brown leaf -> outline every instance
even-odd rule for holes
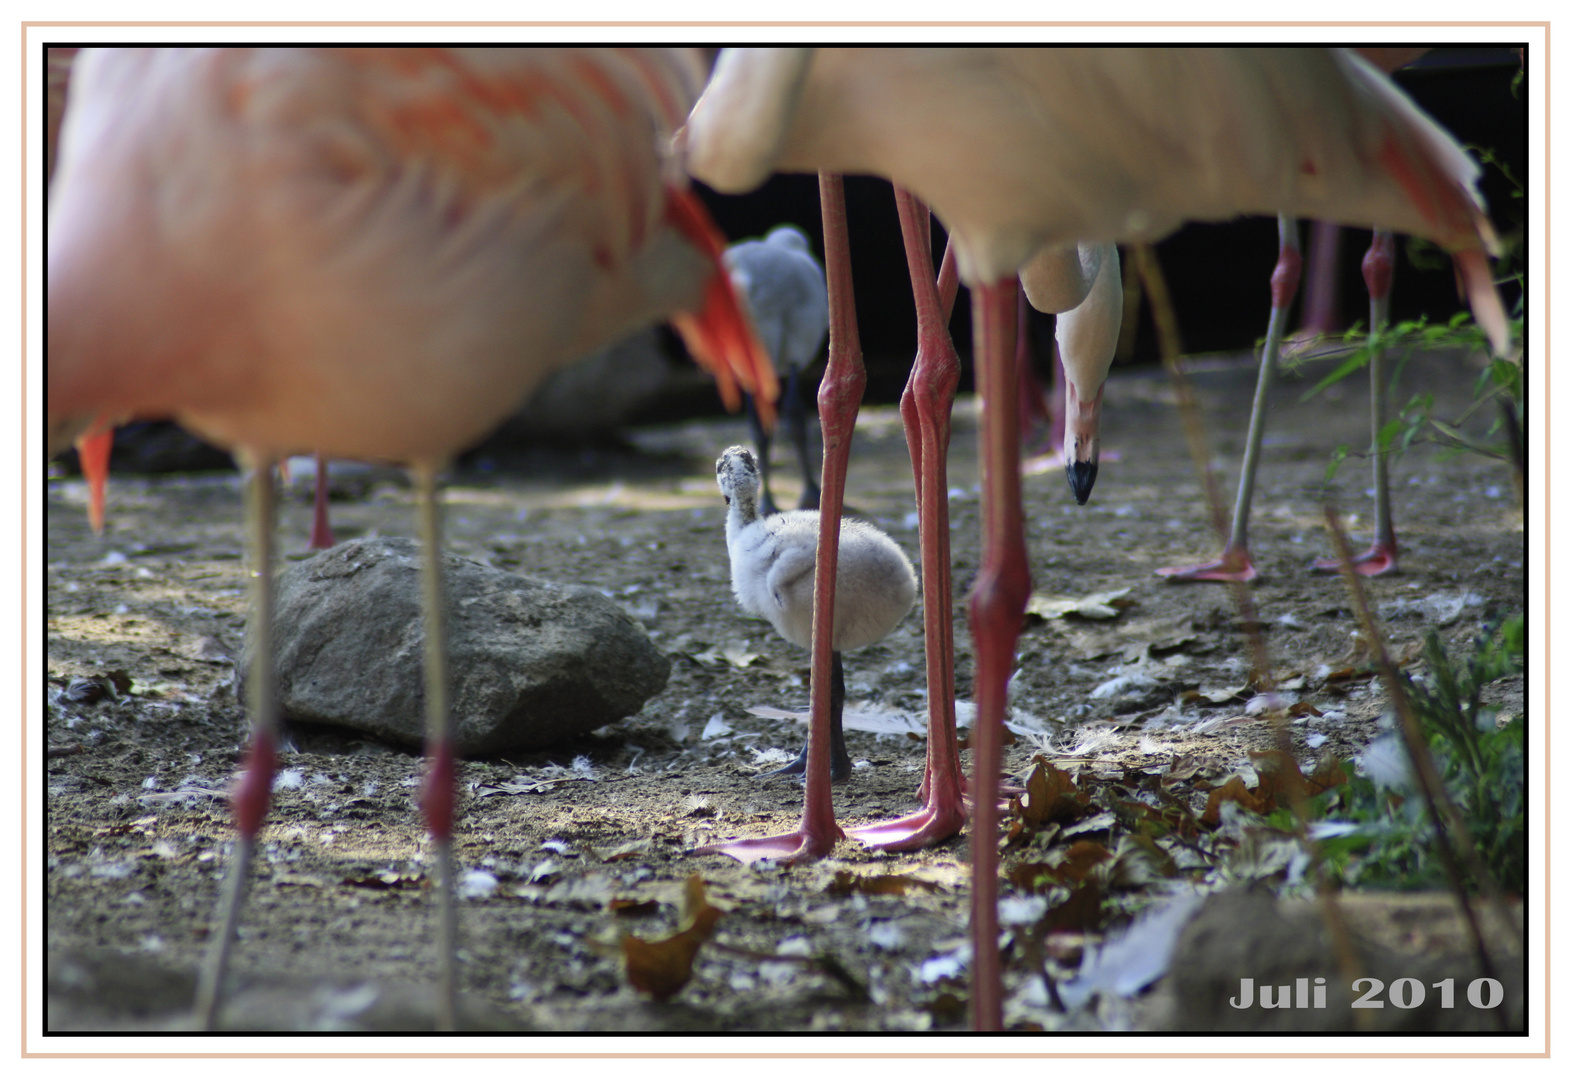
[[[1182,834],[1193,832],[1185,826],[1194,819],[1186,806],[1171,804],[1166,807],[1155,807],[1137,800],[1117,800],[1112,808],[1122,824],[1132,831],[1144,835],[1164,836],[1176,831]]]
[[[939,887],[934,883],[902,875],[859,875],[849,871],[837,871],[825,891],[833,895],[848,895],[855,892],[867,895],[903,895],[911,889],[919,889],[928,892],[935,892]]]
[[[1034,759],[1036,764],[1026,783],[1025,799],[1012,800],[1012,809],[1017,809],[1025,823],[1035,826],[1052,821],[1072,821],[1080,817],[1090,801],[1090,795],[1079,790],[1070,774],[1058,768],[1039,755]]]
[[[1307,794],[1313,796],[1334,787],[1347,783],[1348,778],[1341,768],[1341,763],[1334,751],[1326,750],[1318,761],[1314,770],[1306,782]]]
[[[1178,867],[1171,854],[1160,846],[1153,837],[1140,834],[1133,834],[1126,838],[1129,844],[1139,849],[1146,857],[1152,870],[1162,877],[1173,877],[1178,875]]]
[[[1280,796],[1287,801],[1296,792],[1303,792],[1305,785],[1304,777],[1293,754],[1273,749],[1264,751],[1251,751],[1249,756],[1258,775],[1259,782],[1253,793],[1259,797],[1275,799]]]
[[[1238,776],[1232,776],[1226,783],[1210,792],[1205,810],[1201,818],[1202,824],[1215,828],[1220,822],[1221,804],[1230,800],[1255,813],[1264,814],[1275,808],[1275,801],[1269,798],[1260,798],[1249,790]]]
[[[1074,843],[1066,850],[1063,857],[1055,867],[1056,876],[1061,883],[1068,885],[1078,885],[1098,866],[1113,857],[1103,844],[1088,840],[1082,840]]]
[[[1069,898],[1049,909],[1044,920],[1049,929],[1054,931],[1075,930],[1087,931],[1096,927],[1100,921],[1102,894],[1101,885],[1095,880],[1090,880],[1079,886],[1071,889]]]
[[[603,862],[612,862],[633,859],[648,852],[651,846],[651,841],[648,837],[625,843],[607,851],[597,851],[592,849],[590,854],[597,857]]]
[[[1162,777],[1164,783],[1175,783],[1194,778],[1205,764],[1205,759],[1199,754],[1188,754],[1175,757],[1171,763],[1168,770]]]
[[[1059,886],[1069,887],[1073,891],[1086,883],[1094,871],[1114,856],[1101,844],[1093,841],[1081,840],[1059,853],[1056,862],[1033,862],[1019,864],[1008,872],[1007,879],[1021,891],[1042,893]]]
[[[1344,667],[1328,674],[1325,678],[1324,683],[1329,686],[1335,684],[1367,680],[1375,675],[1374,670],[1369,668],[1361,669],[1353,667]]]
[[[612,898],[607,905],[609,911],[616,916],[633,917],[652,914],[659,909],[658,901],[651,899]]]
[[[1028,892],[1042,892],[1057,883],[1056,868],[1044,862],[1032,862],[1017,865],[1007,873],[1007,880],[1018,889]]]
[[[724,913],[707,902],[702,877],[694,875],[688,879],[685,891],[685,915],[682,929],[671,937],[658,941],[648,941],[632,935],[625,936],[621,942],[629,984],[659,1001],[666,1001],[682,989],[691,977],[693,963],[701,946],[713,934],[714,925]]]

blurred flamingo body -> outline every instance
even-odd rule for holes
[[[74,73],[49,211],[49,450],[126,417],[169,417],[238,454],[253,468],[249,514],[255,589],[252,758],[235,799],[241,838],[198,996],[198,1021],[213,1023],[251,848],[267,807],[276,724],[271,656],[271,464],[294,452],[411,464],[422,492],[429,767],[422,802],[438,854],[443,972],[438,1023],[455,1024],[451,843],[453,756],[447,737],[436,475],[456,453],[500,421],[548,374],[639,325],[670,317],[735,406],[738,381],[770,410],[775,379],[720,264],[724,243],[662,150],[697,94],[703,71],[685,49],[114,49],[84,53]]]
[[[775,171],[880,174],[928,205],[949,230],[961,277],[972,288],[984,484],[984,555],[970,604],[977,656],[973,804],[974,1026],[992,1031],[1002,1024],[995,831],[999,741],[1014,647],[1030,586],[1022,527],[1014,369],[1015,277],[1031,259],[1077,244],[1159,239],[1188,219],[1218,220],[1244,213],[1290,213],[1396,228],[1430,237],[1455,254],[1479,320],[1503,348],[1507,327],[1484,256],[1494,239],[1473,184],[1479,170],[1456,143],[1365,61],[1340,50],[1031,49],[727,50],[688,125],[690,170],[720,191],[747,191]],[[801,859],[822,854],[839,834],[828,799],[828,779],[815,778],[813,744],[827,735],[820,701],[815,697],[803,826],[773,847],[761,839],[735,844]],[[931,823],[955,808],[930,806],[910,820],[868,829],[880,845],[932,840]],[[959,800],[959,778],[935,776],[934,742],[947,738],[939,692],[930,684],[929,797],[940,787]],[[824,505],[840,506],[829,446],[834,400],[821,389],[821,416],[826,432]],[[926,590],[932,562],[948,549],[934,518],[920,521]],[[814,645],[814,679],[828,663],[827,621],[819,620]],[[831,267],[831,372],[836,368],[837,292]],[[826,262],[842,221],[826,212]],[[833,568],[834,546],[821,545],[819,569]],[[928,648],[945,647],[929,623]],[[923,441],[922,469],[935,466]]]

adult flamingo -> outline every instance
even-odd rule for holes
[[[1266,417],[1266,407],[1302,265],[1297,221],[1288,215],[1279,215],[1279,257],[1271,278],[1271,313],[1262,352],[1231,525],[1222,554],[1216,559],[1196,564],[1161,568],[1157,574],[1178,582],[1248,582],[1259,576],[1249,552],[1248,528]],[[1397,544],[1392,520],[1388,463],[1378,441],[1386,420],[1386,390],[1383,380],[1384,356],[1379,346],[1380,333],[1388,321],[1391,281],[1395,262],[1391,232],[1377,228],[1362,266],[1370,302],[1370,330],[1369,334],[1373,463],[1376,517],[1372,547],[1353,560],[1356,572],[1372,577],[1396,568]],[[1304,318],[1311,332],[1329,332],[1334,302],[1336,249],[1341,225],[1324,221],[1316,223],[1312,235],[1311,264]],[[1360,54],[1387,74],[1421,57],[1427,48],[1392,47],[1358,49]],[[1336,559],[1315,560],[1311,568],[1335,573],[1341,566]]]
[[[1098,473],[1103,386],[1115,355],[1123,312],[1123,286],[1116,244],[1082,244],[1048,247],[1021,268],[1019,276],[1026,298],[1036,310],[1056,315],[1055,338],[1065,378],[1063,412],[1063,459],[1070,487],[1079,505],[1087,503]]]
[[[441,1027],[456,1024],[452,844],[454,761],[446,713],[437,475],[455,453],[496,424],[550,372],[640,325],[671,316],[696,357],[712,369],[734,408],[739,382],[770,410],[775,379],[720,263],[725,244],[662,150],[698,93],[703,67],[684,49],[406,49],[107,50],[82,55],[74,75],[51,198],[48,261],[49,452],[125,416],[166,416],[238,454],[249,467],[248,530],[254,579],[251,751],[234,799],[239,838],[198,990],[197,1021],[213,1024],[253,849],[268,803],[277,737],[270,578],[272,462],[298,451],[409,464],[420,489],[428,742],[422,804],[438,860]]]
[[[1454,253],[1479,318],[1502,348],[1507,330],[1485,256],[1491,233],[1473,184],[1477,169],[1454,142],[1369,64],[1339,50],[776,49],[726,51],[687,127],[691,171],[722,191],[748,191],[775,170],[882,174],[929,204],[949,228],[961,277],[972,287],[978,391],[982,402],[984,556],[969,604],[977,653],[973,852],[974,1026],[991,1031],[1002,1024],[1002,996],[997,939],[997,774],[1006,685],[1029,586],[1022,525],[1013,354],[1016,273],[1043,250],[1083,242],[1156,240],[1188,219],[1225,219],[1241,213],[1288,213],[1383,224],[1429,236]],[[838,513],[846,457],[830,454],[830,431],[850,427],[837,409],[854,410],[860,386],[849,358],[838,375],[837,328],[852,325],[846,289],[836,289],[833,250],[844,247],[844,216],[826,211],[831,310],[831,359],[819,400],[826,439],[822,508],[826,516]],[[814,694],[804,822],[788,836],[738,842],[723,849],[748,858],[768,851],[794,859],[822,856],[840,835],[823,775],[828,694]],[[818,560],[820,595],[813,656],[815,683],[827,683],[835,537],[824,531]],[[923,525],[924,582],[942,546]],[[930,724],[943,710],[930,686]]]

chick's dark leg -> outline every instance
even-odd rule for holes
[[[845,690],[842,655],[839,651],[832,653],[831,683],[830,746],[830,774],[832,782],[839,783],[848,779],[852,771],[852,763],[845,746],[843,727]],[[807,744],[792,763],[780,769],[763,774],[767,777],[804,774],[807,764],[808,749]]]

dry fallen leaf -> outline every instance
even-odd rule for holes
[[[937,892],[939,886],[931,882],[908,876],[891,874],[859,875],[850,871],[837,871],[825,891],[833,895],[848,895],[855,892],[867,895],[903,895],[910,889],[919,889],[928,892]]]
[[[1329,789],[1346,783],[1348,779],[1335,752],[1327,749],[1318,761],[1312,775],[1306,779],[1306,794],[1313,796]]]
[[[652,899],[613,898],[608,904],[608,910],[615,915],[627,917],[641,916],[655,913],[659,906],[658,902]]]
[[[1206,808],[1201,819],[1202,823],[1210,827],[1216,827],[1221,821],[1221,807],[1224,802],[1232,801],[1255,813],[1264,814],[1275,808],[1275,801],[1269,797],[1262,798],[1251,792],[1238,776],[1231,776],[1227,782],[1211,791],[1208,797]]]
[[[648,838],[642,838],[625,843],[605,851],[598,851],[591,848],[589,853],[603,862],[613,862],[635,858],[649,851],[652,841]]]
[[[1280,796],[1287,800],[1296,790],[1304,792],[1305,780],[1293,755],[1280,750],[1250,751],[1249,756],[1258,776],[1258,784],[1254,792],[1258,797],[1275,800]]]
[[[1078,598],[1033,594],[1027,603],[1026,614],[1045,619],[1061,618],[1071,614],[1087,619],[1102,620],[1115,618],[1120,611],[1133,605],[1135,600],[1126,598],[1131,589],[1127,588],[1093,593]]]
[[[694,874],[686,884],[682,929],[671,937],[658,941],[646,941],[630,934],[621,940],[627,978],[630,985],[660,1001],[670,1000],[691,978],[693,963],[701,946],[711,935],[723,912],[708,903],[702,878]]]
[[[1025,797],[1011,800],[1011,811],[1023,821],[1032,826],[1039,826],[1049,822],[1072,821],[1082,816],[1091,799],[1089,794],[1079,789],[1070,775],[1039,755],[1034,758],[1035,766],[1026,783]]]
[[[720,656],[735,668],[746,668],[758,659],[758,654],[747,651],[745,643],[741,642],[729,642],[720,648]]]

